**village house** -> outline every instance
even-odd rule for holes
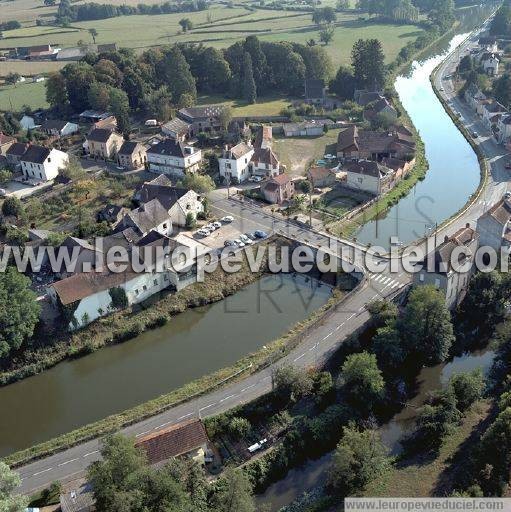
[[[447,307],[451,309],[456,307],[464,297],[468,288],[468,284],[473,271],[473,264],[479,241],[479,234],[467,224],[464,228],[460,228],[452,237],[445,236],[444,242],[440,245],[420,263],[421,269],[414,273],[413,285],[433,285],[444,294]],[[453,252],[458,250],[463,249],[457,258],[457,262],[453,262]]]
[[[263,125],[260,128],[256,136],[254,147],[254,153],[251,162],[251,171],[253,175],[264,177],[274,177],[279,175],[281,171],[280,163],[277,156],[272,149],[272,127]]]
[[[111,115],[107,115],[107,116],[92,123],[89,133],[95,129],[107,129],[111,131],[117,131],[117,120],[115,116]]]
[[[201,150],[189,145],[186,145],[182,142],[170,139],[166,139],[152,146],[147,151],[147,159],[149,166],[149,171],[157,173],[162,173],[182,177],[186,173],[193,173],[199,170],[200,165],[202,158]]]
[[[79,114],[79,118],[80,122],[85,123],[95,123],[105,119],[112,116],[107,112],[101,112],[93,110],[85,110]]]
[[[410,161],[401,160],[396,158],[389,157],[382,159],[381,164],[385,167],[394,171],[393,180],[396,181],[400,179],[406,175],[415,164],[415,158]]]
[[[367,104],[363,112],[363,117],[365,121],[372,122],[376,122],[380,120],[385,120],[390,123],[396,122],[398,115],[396,110],[383,95],[380,99],[371,103]]]
[[[115,159],[118,152],[124,141],[123,136],[107,128],[95,128],[86,136],[86,142],[89,154],[95,158],[110,159]]]
[[[190,123],[186,122],[179,118],[175,118],[162,125],[161,130],[164,135],[171,138],[176,141],[182,142],[188,138],[190,131]]]
[[[324,127],[326,124],[329,128],[335,124],[332,120],[319,120],[317,121],[305,121],[298,123],[284,123],[283,126],[284,135],[287,137],[306,137],[319,136],[323,135],[324,131]]]
[[[5,156],[7,151],[17,140],[16,138],[8,135],[6,135],[1,132],[0,133],[0,155]]]
[[[480,243],[482,247],[487,246],[499,251],[503,248],[508,253],[511,247],[511,228],[510,224],[511,218],[511,202],[507,199],[502,199],[487,211],[483,215],[478,218],[476,229],[479,235]]]
[[[147,161],[147,155],[146,148],[141,143],[133,141],[124,141],[117,153],[118,164],[128,170],[137,170],[143,168]]]
[[[57,137],[65,137],[79,132],[79,128],[77,124],[66,121],[58,120],[47,120],[42,123],[40,130],[50,136]]]
[[[415,151],[415,143],[412,136],[409,131],[402,127],[384,132],[365,130],[360,130],[357,126],[353,125],[339,132],[337,143],[337,157],[343,160],[349,160],[366,159],[379,161],[383,158],[391,157],[406,160],[413,158]]]
[[[28,144],[16,142],[12,144],[7,150],[5,155],[8,165],[14,168],[19,167],[21,158],[27,150]]]
[[[495,132],[495,136],[497,143],[502,144],[507,144],[511,139],[511,114],[507,114],[501,116],[498,120]]]
[[[392,178],[393,171],[385,167],[376,161],[364,160],[357,160],[359,161],[349,162],[343,169],[346,173],[346,186],[355,190],[359,190],[365,192],[378,196],[384,191],[389,188]]]
[[[481,64],[485,73],[490,76],[494,77],[498,75],[500,60],[498,54],[492,53],[486,53],[481,60]]]
[[[318,79],[305,79],[305,102],[312,105],[320,106],[324,106],[326,101],[326,92],[327,88],[325,84],[324,80]]]
[[[254,147],[249,143],[241,142],[230,149],[226,146],[223,151],[222,156],[218,159],[220,176],[229,182],[235,180],[239,183],[246,181],[250,175],[251,160],[254,154]]]
[[[469,106],[479,114],[482,115],[482,107],[481,102],[487,100],[486,96],[484,95],[476,85],[472,83],[466,90],[464,94],[465,101],[469,104]]]
[[[221,119],[225,107],[221,105],[203,105],[201,106],[187,107],[183,108],[178,111],[178,117],[190,125],[189,133],[191,137],[196,136],[201,132],[219,131],[222,128]]]
[[[129,210],[128,208],[113,204],[107,204],[98,212],[96,217],[98,222],[106,222],[112,225],[116,225]]]
[[[370,104],[378,101],[384,98],[384,97],[381,93],[376,91],[371,91],[359,90],[355,92],[355,100],[359,105],[364,107]]]
[[[46,45],[41,45],[29,47],[27,50],[27,57],[26,55],[27,60],[49,60],[56,56],[60,50],[60,48],[55,48],[48,44]]]
[[[191,213],[196,220],[198,214],[204,211],[204,206],[199,195],[195,191],[177,187],[173,187],[171,181],[164,175],[160,175],[152,180],[144,183],[137,189],[133,197],[134,202],[138,204],[143,204],[155,199],[159,201],[166,210],[171,219],[173,226],[178,226],[182,227],[186,226],[187,216]]]
[[[497,125],[498,121],[503,114],[507,114],[507,111],[505,107],[497,101],[492,100],[486,103],[483,108],[482,115],[483,122],[487,128],[491,130],[495,126]]]
[[[311,184],[313,188],[317,188],[330,187],[334,186],[336,181],[336,174],[335,170],[324,167],[318,166],[312,166],[307,172],[307,177]]]
[[[172,222],[169,214],[167,210],[158,199],[153,199],[143,203],[137,208],[126,213],[115,227],[115,232],[122,231],[127,228],[131,228],[140,236],[144,236],[153,230],[165,235],[170,235],[172,232]]]
[[[35,124],[35,120],[33,116],[24,115],[20,120],[20,125],[22,129],[26,131],[33,130],[39,127],[40,125]]]
[[[56,178],[60,170],[65,168],[69,160],[67,153],[51,148],[31,144],[20,158],[21,168],[24,178],[35,181],[49,181]]]
[[[150,465],[158,465],[174,457],[182,457],[193,460],[202,465],[205,463],[205,457],[210,455],[209,440],[205,429],[200,419],[190,419],[190,420],[170,426],[147,435],[137,440],[136,446],[146,454],[148,461]]]
[[[266,201],[272,204],[280,204],[293,198],[295,190],[293,181],[285,174],[282,174],[269,178],[266,182],[261,185],[261,192]]]

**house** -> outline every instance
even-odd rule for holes
[[[71,261],[73,262],[74,268],[68,267],[69,268],[53,269],[57,272],[63,276],[71,275],[75,273],[88,272],[96,268],[97,258],[96,254],[97,248],[86,240],[76,237],[68,236],[59,246],[60,249],[67,249],[67,252],[72,256]]]
[[[464,297],[467,290],[469,281],[473,271],[473,264],[479,241],[478,233],[467,224],[450,237],[446,236],[443,243],[441,244],[420,263],[420,270],[414,274],[413,285],[432,285],[443,292],[447,306],[451,309],[457,306]],[[458,261],[452,261],[456,255]]]
[[[95,129],[107,129],[111,131],[117,131],[117,120],[115,116],[111,115],[107,115],[107,116],[103,118],[93,122],[91,128],[89,132]]]
[[[356,98],[355,100],[359,105],[364,107],[371,103],[377,102],[385,97],[379,92],[375,91],[367,91],[361,90],[356,92]]]
[[[17,140],[16,138],[2,133],[1,131],[0,133],[0,155],[5,156],[7,151]]]
[[[16,167],[20,165],[20,161],[28,146],[28,144],[16,142],[12,144],[7,150],[5,154],[6,159],[8,164],[12,167]]]
[[[293,181],[285,174],[280,174],[280,175],[269,178],[266,182],[261,185],[261,191],[266,201],[272,204],[281,204],[286,201],[291,199],[294,195],[295,190]]]
[[[473,110],[477,111],[481,101],[487,100],[486,96],[484,95],[476,85],[472,83],[466,90],[464,94],[465,101],[468,103]],[[480,113],[482,112],[477,112]]]
[[[61,512],[91,512],[95,511],[95,501],[91,484],[87,483],[82,485],[79,489],[65,493],[60,496],[60,508]]]
[[[415,164],[415,157],[413,160],[409,161],[397,159],[397,158],[388,157],[382,159],[381,164],[388,169],[394,171],[393,179],[398,180],[405,176],[409,171]]]
[[[195,172],[199,169],[202,157],[201,150],[192,146],[186,145],[182,142],[170,139],[166,139],[152,146],[147,151],[147,159],[149,166],[149,170],[152,172],[168,174],[178,176],[184,176],[185,173],[191,173]]]
[[[79,61],[83,59],[86,55],[95,51],[94,45],[84,45],[80,46],[61,49],[56,56],[56,60],[61,62],[66,61]]]
[[[331,122],[323,121],[305,121],[298,123],[284,123],[283,125],[284,135],[287,137],[304,137],[319,136],[323,135],[324,129],[325,124],[332,125],[335,123],[329,120]]]
[[[222,128],[222,124],[221,120],[225,107],[221,105],[201,105],[203,106],[186,107],[181,109],[177,112],[178,117],[190,125],[190,136],[196,136],[198,133],[203,132],[217,131]]]
[[[497,125],[498,121],[503,114],[507,114],[507,111],[505,107],[497,101],[491,100],[483,106],[482,116],[483,122],[489,130],[491,128]]]
[[[187,122],[179,118],[175,118],[162,125],[161,130],[164,135],[173,139],[177,141],[183,142],[188,136],[190,132],[190,124]]]
[[[137,170],[143,168],[147,161],[147,155],[146,148],[141,143],[133,141],[124,141],[117,153],[118,161],[119,165],[129,170]]]
[[[307,176],[312,185],[313,188],[317,188],[330,187],[334,186],[336,181],[336,173],[333,169],[329,169],[325,167],[316,166],[312,166],[307,172]]]
[[[79,114],[80,122],[86,123],[84,122],[94,123],[106,119],[112,115],[107,112],[100,112],[93,110],[86,110]]]
[[[378,196],[387,188],[394,172],[375,161],[365,160],[357,160],[359,161],[349,162],[343,169],[346,173],[346,186],[353,189],[363,191]]]
[[[277,156],[272,149],[272,127],[263,125],[259,130],[256,136],[254,147],[254,153],[251,160],[251,171],[253,175],[264,177],[274,177],[279,175],[281,171],[280,167],[280,163]]]
[[[232,141],[238,142],[242,139],[248,139],[251,135],[251,131],[250,127],[247,123],[244,118],[233,118],[229,123],[227,130],[227,140]]]
[[[136,446],[146,454],[149,464],[153,465],[162,463],[173,457],[185,457],[196,461],[201,464],[205,464],[205,457],[210,451],[208,446],[209,440],[205,429],[200,419],[190,419],[190,420],[170,426],[147,435],[137,440]]]
[[[380,120],[386,120],[390,123],[396,122],[398,115],[396,110],[385,97],[381,97],[381,98],[374,102],[367,104],[363,112],[363,117],[365,121],[372,122],[376,122]]]
[[[499,67],[500,60],[498,55],[494,53],[488,53],[483,56],[481,60],[481,64],[485,73],[493,77],[498,75]]]
[[[139,207],[128,212],[123,216],[115,228],[115,232],[121,231],[127,228],[131,228],[140,236],[144,236],[153,230],[165,235],[170,235],[172,232],[172,222],[169,214],[167,210],[158,199],[153,199],[143,203]]]
[[[511,114],[506,114],[508,115],[503,115],[498,119],[496,129],[496,139],[499,144],[505,144],[511,140]]]
[[[34,145],[29,145],[24,154],[20,157],[21,169],[25,178],[36,181],[50,181],[57,177],[60,170],[65,168],[69,160],[68,154],[57,149]]]
[[[413,158],[415,151],[415,143],[413,137],[410,132],[403,127],[384,132],[365,130],[359,130],[357,126],[353,125],[339,132],[337,143],[337,157],[341,159],[348,160],[366,159],[379,161],[383,158],[390,157],[407,160]]]
[[[106,204],[97,214],[97,219],[99,223],[103,221],[113,225],[117,224],[129,210],[126,208],[118,205],[112,204]]]
[[[20,125],[22,129],[27,131],[35,129],[39,127],[39,125],[36,125],[35,122],[34,118],[31,116],[25,115],[21,118],[20,123]]]
[[[218,159],[220,176],[228,182],[235,180],[239,183],[246,181],[250,175],[251,160],[254,154],[254,147],[249,143],[241,142],[230,149],[226,146],[223,151],[222,156]]]
[[[105,128],[95,128],[87,135],[86,140],[89,154],[94,157],[105,159],[114,159],[116,156],[124,141],[122,135]]]
[[[487,246],[499,251],[503,248],[508,252],[511,246],[511,228],[510,224],[511,218],[511,202],[507,199],[502,199],[494,205],[478,219],[476,229],[479,235],[480,245],[483,247]]]
[[[318,79],[305,79],[305,102],[309,104],[321,106],[325,105],[326,95],[326,88],[324,80]]]
[[[186,217],[191,213],[196,219],[198,214],[204,211],[204,206],[199,195],[195,191],[177,187],[173,187],[171,181],[164,175],[160,175],[152,180],[144,183],[138,188],[133,197],[134,201],[139,204],[143,204],[152,200],[157,199],[167,211],[171,219],[173,225],[184,227],[186,224]]]
[[[27,54],[26,59],[29,60],[47,60],[51,59],[58,54],[61,48],[54,48],[49,44],[45,45],[41,45],[29,47],[27,50]]]
[[[77,124],[66,121],[58,120],[46,120],[41,124],[40,130],[50,136],[59,137],[65,137],[79,132],[79,128]]]

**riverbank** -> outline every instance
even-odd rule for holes
[[[333,311],[335,307],[351,294],[345,294],[335,289],[329,300],[306,319],[295,324],[288,332],[271,342],[266,344],[263,348],[247,355],[232,365],[195,380],[171,392],[123,412],[111,416],[58,437],[52,440],[13,454],[6,458],[8,463],[18,465],[23,464],[31,460],[55,453],[85,441],[95,438],[150,417],[213,390],[229,383],[233,383],[271,364],[287,354],[300,343],[304,336],[320,322],[325,319],[329,311]]]

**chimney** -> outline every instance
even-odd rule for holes
[[[446,235],[444,237],[444,242],[448,242],[449,241],[449,237],[450,236]]]
[[[470,228],[470,223],[467,222],[465,226],[466,228]]]

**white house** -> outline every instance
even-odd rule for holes
[[[147,159],[150,171],[158,173],[162,173],[182,177],[186,173],[195,172],[199,169],[202,157],[201,150],[192,146],[186,145],[181,141],[177,141],[170,139],[166,139],[150,147],[147,151]]]
[[[385,185],[392,173],[393,172],[375,161],[363,160],[348,163],[343,169],[346,173],[346,185],[350,188],[363,191],[375,195],[379,195],[383,190]]]
[[[507,199],[503,199],[494,205],[478,219],[476,228],[478,233],[481,247],[488,246],[498,251],[502,248],[509,251],[511,244],[511,229],[510,225],[511,217],[511,203]]]
[[[47,134],[51,136],[59,137],[63,137],[71,135],[79,132],[78,124],[60,120],[47,120],[41,125],[40,130]]]
[[[503,105],[496,101],[492,100],[484,105],[482,113],[483,122],[489,130],[492,126],[496,126],[499,119],[503,114],[507,114],[507,111]]]
[[[482,64],[484,72],[490,76],[494,76],[498,75],[499,66],[500,60],[497,54],[492,53],[484,56],[482,60]]]
[[[464,96],[466,101],[470,106],[474,110],[478,112],[478,114],[482,115],[482,108],[479,112],[477,107],[482,106],[481,102],[487,100],[486,96],[485,96],[475,84],[471,84],[467,89]]]
[[[190,124],[183,120],[179,118],[175,118],[162,125],[161,130],[163,134],[177,141],[184,141],[188,136],[190,132]]]
[[[22,129],[28,131],[36,128],[40,125],[36,125],[33,117],[26,115],[25,115],[21,118],[20,123],[20,125]]]
[[[25,152],[20,158],[21,169],[25,177],[31,180],[38,181],[48,181],[56,178],[60,169],[65,168],[69,160],[67,153],[51,148],[36,145],[32,145],[27,148]]]
[[[509,115],[504,115],[500,117],[497,123],[497,142],[500,144],[504,144],[508,142],[511,138],[511,114],[507,114]]]
[[[252,157],[254,154],[254,149],[250,143],[241,142],[230,149],[226,146],[220,158],[218,159],[220,176],[229,181],[233,179],[237,180],[240,183],[247,180],[250,175],[250,164]]]
[[[478,233],[468,225],[460,229],[451,237],[446,236],[443,243],[439,246],[420,263],[421,269],[414,273],[414,285],[433,285],[444,293],[447,307],[454,308],[461,302],[468,288],[468,284],[473,271],[473,264],[478,246],[479,238]],[[453,261],[454,250],[461,252],[457,257],[457,262]]]
[[[163,235],[170,235],[172,232],[172,222],[168,212],[163,206],[159,200],[155,198],[126,213],[115,227],[115,232],[119,232],[131,227],[139,236],[145,236],[153,230]]]

